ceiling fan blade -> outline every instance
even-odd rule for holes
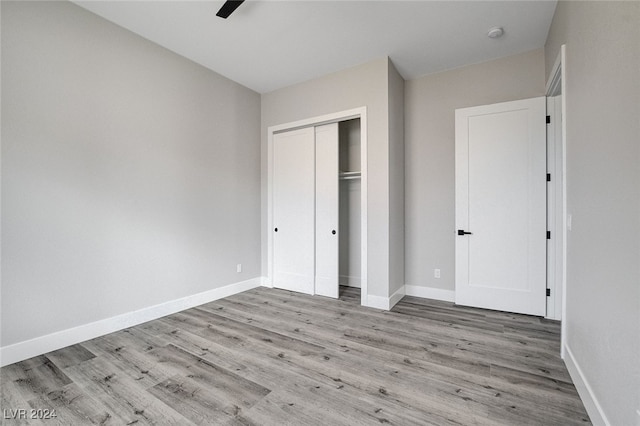
[[[216,16],[220,17],[225,19],[229,17],[229,15],[235,11],[245,0],[227,0],[220,9],[217,13]]]

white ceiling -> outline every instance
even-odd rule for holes
[[[245,2],[226,20],[214,16],[224,1],[137,1],[116,0],[112,1],[73,1],[79,5],[111,21],[260,93],[264,93],[383,57],[388,55],[406,80],[427,74],[524,52],[544,46],[556,5],[556,0],[513,1],[389,1],[371,0],[349,1],[312,1],[250,0]],[[501,39],[489,39],[485,34],[493,26],[502,26],[506,32]]]

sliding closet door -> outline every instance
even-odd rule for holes
[[[338,298],[339,254],[338,256],[339,240],[338,232],[339,214],[339,172],[338,168],[339,156],[339,144],[338,122],[326,125],[315,127],[316,153],[316,225],[315,229],[316,237],[316,268],[315,293],[319,295]]]
[[[310,294],[314,294],[315,242],[315,129],[311,127],[298,130],[275,134],[273,138],[273,281],[274,287]]]

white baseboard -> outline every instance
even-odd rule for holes
[[[267,287],[269,288],[273,288],[273,284],[270,279],[270,278],[266,276],[263,276],[259,278],[261,281],[261,286]]]
[[[182,298],[163,303],[98,321],[53,333],[0,348],[0,366],[4,366],[56,350],[152,320],[229,296],[257,287],[262,284],[262,279],[258,277]]]
[[[396,291],[390,298],[389,305],[389,309],[393,308],[405,295],[405,287],[404,285]]]
[[[339,280],[340,285],[345,286],[359,288],[361,288],[361,278],[359,277],[343,275],[340,275]]]
[[[384,297],[380,296],[370,295],[366,295],[366,303],[362,305],[367,307],[385,310],[388,310],[389,298]]]
[[[404,297],[405,293],[405,286],[403,286],[395,292],[391,297],[386,297],[371,295],[367,295],[367,301],[366,306],[368,307],[385,310],[389,310]]]
[[[593,425],[599,426],[600,425],[608,426],[610,423],[607,418],[584,374],[568,345],[565,345],[565,356],[564,360],[568,371],[582,401]]]
[[[451,302],[455,302],[455,291],[443,289],[411,285],[405,285],[405,292],[407,296],[412,296],[437,300]]]

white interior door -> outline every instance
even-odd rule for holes
[[[274,134],[273,139],[273,281],[274,287],[310,294],[314,294],[315,242],[315,158],[314,127]]]
[[[338,298],[339,288],[339,237],[338,233],[339,215],[339,137],[338,122],[315,127],[316,159],[316,264],[315,293],[319,295]]]
[[[546,303],[546,144],[545,97],[456,110],[456,304],[543,316]]]

